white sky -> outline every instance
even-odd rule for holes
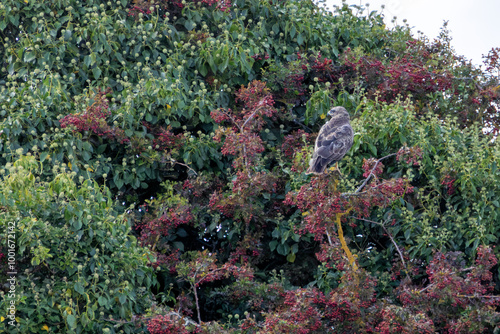
[[[459,55],[463,55],[477,65],[482,65],[482,55],[486,55],[493,47],[500,47],[500,0],[360,0],[347,0],[348,4],[364,5],[369,2],[369,10],[382,11],[385,17],[386,25],[390,27],[393,16],[397,16],[397,23],[403,25],[403,19],[407,19],[407,22],[416,36],[418,31],[422,32],[431,40],[437,37],[444,22],[448,20],[448,28],[451,33],[453,47]],[[341,0],[326,0],[327,6],[338,5],[342,4]],[[381,10],[381,4],[385,4],[385,9]]]

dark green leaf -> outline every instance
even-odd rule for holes
[[[82,295],[86,294],[85,293],[84,287],[83,287],[82,283],[78,282],[77,281],[74,285],[74,290]]]
[[[193,30],[194,26],[194,22],[189,20],[187,20],[184,25],[187,30],[189,31]]]
[[[98,79],[100,76],[102,72],[101,71],[99,67],[94,67],[92,70],[94,77],[94,79]]]
[[[32,52],[29,51],[24,54],[24,62],[31,62],[36,58],[36,54],[33,52]]]
[[[119,297],[119,301],[122,305],[125,304],[127,299],[125,295],[121,294]]]
[[[76,329],[76,317],[74,315],[70,314],[71,315],[68,315],[66,319],[69,327],[72,329]]]

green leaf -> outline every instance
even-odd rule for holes
[[[278,241],[276,240],[274,240],[270,242],[269,245],[271,251],[274,251],[276,248],[278,244]]]
[[[100,76],[102,72],[99,67],[94,67],[92,70],[94,77],[94,79],[98,79]]]
[[[72,34],[72,31],[70,29],[66,29],[68,30],[65,30],[64,34],[64,38],[66,41],[70,39]]]
[[[226,69],[229,63],[229,59],[231,58],[227,57],[224,57],[223,63],[220,66],[219,64],[219,68],[220,72],[224,72]]]
[[[83,327],[86,328],[90,321],[90,320],[86,313],[83,313],[80,318],[80,322]]]
[[[486,236],[485,234],[486,239],[487,239],[491,242],[496,242],[498,240],[496,236],[492,234],[487,234]]]
[[[86,66],[89,67],[90,67],[92,63],[92,59],[91,59],[90,55],[86,55],[84,58],[84,61],[83,61]]]
[[[293,263],[294,262],[296,258],[296,254],[295,253],[291,253],[287,255],[287,261],[291,263]]]
[[[29,51],[24,54],[24,62],[29,62],[33,61],[36,57],[35,53]]]
[[[179,237],[184,238],[188,236],[188,234],[185,229],[181,228],[178,228],[178,229],[176,233]]]
[[[275,34],[278,34],[280,30],[279,25],[279,23],[275,23],[272,27],[272,31],[273,30]]]
[[[466,241],[465,246],[468,247],[474,242],[474,243],[479,242],[479,239],[475,238],[474,239],[470,239]]]
[[[71,315],[68,315],[66,319],[69,327],[72,329],[75,329],[76,327],[76,317],[74,315],[70,314]]]
[[[208,72],[208,69],[205,62],[199,69],[200,73],[202,76],[206,76]]]
[[[82,157],[85,161],[89,161],[90,160],[92,156],[91,155],[88,151],[83,151],[82,153]]]
[[[372,143],[368,143],[368,147],[369,149],[373,155],[373,156],[377,156],[377,149]]]
[[[74,221],[72,225],[75,230],[76,231],[80,230],[82,226],[82,221],[79,219],[78,219]]]
[[[15,14],[17,15],[10,15],[8,16],[11,23],[17,27],[19,24],[19,14]]]
[[[171,244],[173,244],[173,247],[181,251],[181,252],[184,251],[184,244],[182,242],[178,241],[175,241]]]
[[[120,178],[114,181],[115,182],[115,186],[119,189],[121,189],[124,184],[124,183],[123,179]]]
[[[99,146],[98,147],[96,151],[97,154],[102,154],[105,150],[107,146],[107,144],[103,144]]]
[[[189,31],[193,30],[194,26],[194,22],[190,20],[187,20],[184,25],[187,30]]]
[[[279,244],[277,247],[277,252],[281,255],[288,255],[290,251],[290,247],[286,243],[284,244]]]
[[[40,155],[40,162],[43,163],[45,161],[48,156],[48,152],[42,152]]]
[[[300,45],[302,45],[304,41],[304,38],[302,34],[299,34],[297,38],[297,43]]]
[[[84,287],[83,287],[82,283],[78,282],[77,281],[74,285],[74,290],[82,295],[86,294],[85,293]]]
[[[273,238],[279,238],[280,234],[280,232],[278,228],[277,228],[273,230],[272,235]]]
[[[119,296],[119,301],[122,305],[126,303],[126,296],[122,294],[122,295]]]

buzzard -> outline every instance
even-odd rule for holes
[[[327,114],[332,117],[327,123],[322,126],[316,139],[314,152],[308,169],[305,174],[323,174],[326,168],[330,163],[340,161],[353,144],[353,138],[354,134],[350,122],[349,114],[344,107],[339,106],[331,109]]]

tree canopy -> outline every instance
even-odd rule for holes
[[[446,25],[436,40],[412,35],[408,26],[385,27],[383,13],[345,4],[330,12],[309,0],[48,0],[4,0],[0,10],[0,279],[10,279],[9,266],[15,261],[15,294],[7,283],[0,290],[2,311],[14,304],[16,317],[1,316],[0,329],[13,333],[302,333],[490,333],[499,328],[499,284],[496,243],[500,235],[500,191],[499,100],[500,47],[491,49],[480,69],[454,52]],[[334,105],[347,108],[355,134],[353,146],[339,164],[340,173],[330,168],[324,175],[305,175],[317,133]]]

